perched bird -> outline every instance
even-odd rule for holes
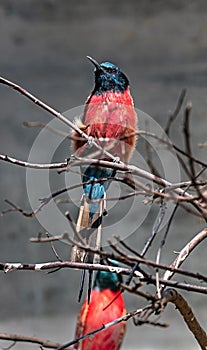
[[[83,114],[81,119],[76,121],[78,127],[87,134],[88,137],[94,138],[97,144],[101,147],[101,151],[96,148],[93,144],[81,138],[77,132],[73,133],[73,148],[75,156],[112,161],[120,160],[124,162],[128,162],[135,147],[137,126],[137,115],[134,109],[133,100],[130,93],[128,77],[117,66],[109,62],[104,62],[100,64],[92,58],[88,56],[87,57],[94,65],[95,81],[95,85],[93,90],[86,102]],[[101,232],[102,218],[105,212],[105,195],[110,182],[115,175],[115,169],[92,165],[86,166],[82,165],[81,169],[84,193],[82,199],[76,226],[76,234],[75,239],[79,241],[82,240],[93,248],[100,248],[101,240]],[[98,256],[91,253],[87,253],[82,249],[75,245],[71,249],[71,261],[76,262],[84,262],[95,263],[99,261]],[[105,151],[109,152],[114,158],[110,157]]]
[[[121,281],[121,276],[111,272],[97,271],[91,295],[90,305],[85,299],[78,317],[75,337],[76,339],[120,317],[125,315],[126,313],[123,297],[120,293],[119,284]],[[83,350],[119,350],[126,330],[126,323],[123,321],[104,330],[82,341],[75,344],[74,349]],[[114,301],[110,304],[113,299]]]

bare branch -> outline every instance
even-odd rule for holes
[[[144,257],[146,253],[150,247],[154,239],[155,238],[159,228],[164,218],[165,213],[166,209],[165,204],[166,203],[162,202],[160,208],[160,210],[154,225],[152,231],[151,235],[147,241],[141,253],[141,257]],[[138,263],[135,263],[131,271],[131,274],[127,279],[125,283],[127,285],[129,285],[133,277],[134,273],[138,268],[140,264],[140,262],[136,262]]]
[[[184,89],[186,88],[182,89],[175,109],[173,113],[172,111],[169,116],[165,130],[166,133],[169,137],[170,131],[170,129],[172,124],[176,118],[179,113],[181,108],[184,101],[184,99],[186,95],[186,89]]]
[[[162,303],[165,304],[168,302],[172,302],[176,307],[179,311],[183,317],[185,322],[187,325],[189,329],[193,334],[196,339],[202,350],[206,350],[207,348],[207,337],[206,333],[201,326],[195,316],[192,310],[186,301],[176,290],[172,289],[168,289],[163,293]]]
[[[153,193],[161,197],[164,197],[170,199],[189,201],[193,201],[194,206],[200,210],[202,217],[207,217],[207,210],[202,206],[200,202],[191,195],[184,191],[180,188],[175,188],[173,184],[146,171],[139,168],[135,166],[116,163],[113,163],[109,161],[86,158],[76,157],[75,161],[69,161],[61,163],[49,164],[36,164],[24,162],[18,160],[4,155],[0,155],[0,159],[19,165],[26,167],[36,168],[41,169],[45,169],[52,168],[50,169],[64,168],[67,163],[69,167],[72,167],[85,164],[92,165],[107,167],[126,172],[145,178],[156,183],[161,186],[170,188],[171,186],[175,193],[181,196],[180,198],[174,197],[169,195],[165,193],[153,191]],[[149,188],[136,179],[133,183],[140,188],[149,192]],[[26,216],[32,216],[36,214],[36,210],[34,213],[27,213],[23,210],[12,204],[11,205],[18,211],[22,212]],[[39,210],[37,207],[37,212],[42,208],[42,204]],[[64,191],[68,191],[65,188]],[[186,198],[182,198],[183,195]]]
[[[157,299],[154,296],[139,289],[138,288],[140,287],[140,283],[139,285],[135,284],[135,285],[131,287],[127,285],[122,283],[121,285],[120,285],[123,290],[125,290],[130,293],[137,295],[141,297],[144,297],[146,300],[151,301],[149,300],[154,301]]]
[[[27,121],[23,122],[23,124],[24,126],[29,128],[32,127],[38,127],[40,128],[49,130],[50,132],[59,136],[61,136],[65,138],[73,139],[72,135],[69,133],[64,132],[58,129],[54,128],[47,124],[41,122],[35,121]],[[81,138],[79,139],[83,140],[85,139]]]
[[[198,146],[199,148],[203,148],[207,147],[207,142],[203,142],[205,143],[199,143]]]
[[[93,137],[89,136],[76,125],[69,120],[62,114],[39,99],[20,86],[2,77],[0,77],[0,83],[1,83],[10,87],[17,91],[33,102],[40,107],[48,112],[53,115],[65,124],[75,131],[83,138],[87,141],[90,141],[90,144],[94,144],[93,145],[110,159],[117,162],[117,157],[115,157],[110,153],[103,148],[102,146],[97,143]],[[119,161],[121,165],[122,163],[123,162]]]
[[[29,168],[40,169],[59,169],[64,168],[66,167],[68,162],[67,161],[58,163],[46,164],[32,163],[24,161],[19,160],[6,155],[0,154],[0,160],[2,160],[16,165]]]
[[[33,343],[38,344],[46,348],[51,348],[56,349],[56,348],[61,346],[61,344],[57,342],[52,342],[52,341],[41,338],[34,336],[28,336],[17,334],[4,333],[0,333],[0,339],[3,340],[7,340],[16,342]]]
[[[140,130],[136,133],[139,135],[145,135],[156,139],[162,144],[166,145],[170,151],[177,154],[178,155],[179,153],[183,155],[188,158],[190,157],[196,163],[206,168],[207,167],[207,163],[206,163],[201,160],[197,159],[191,155],[190,155],[183,150],[178,147],[177,145],[173,144],[169,141],[165,139],[162,137],[160,137],[154,133],[148,131],[142,130]]]
[[[0,270],[6,273],[8,272],[15,271],[27,270],[40,271],[49,270],[59,268],[68,268],[83,269],[101,271],[105,271],[113,273],[128,275],[129,274],[131,270],[127,268],[121,267],[111,266],[99,264],[95,264],[81,263],[65,261],[61,262],[62,261],[57,261],[53,262],[39,263],[34,264],[26,263],[0,263]],[[140,273],[135,273],[134,276],[136,276],[140,277]]]
[[[171,271],[174,275],[176,273],[200,280],[207,282],[207,276],[205,276],[197,272],[197,273],[187,270],[182,270],[178,268],[171,265],[170,266],[162,264],[159,264],[151,260],[144,258],[140,257],[136,254],[135,256],[125,255],[117,255],[111,254],[111,253],[85,246],[81,246],[81,244],[68,237],[68,240],[72,243],[80,245],[80,247],[84,248],[84,249],[100,255],[101,256],[116,260],[118,261],[126,264],[128,260],[129,261],[134,262],[138,262],[152,267],[162,269]]]
[[[45,110],[49,112],[49,113],[53,115],[75,131],[84,138],[88,140],[88,136],[63,115],[51,107],[46,104],[36,97],[30,93],[25,89],[18,85],[2,77],[0,77],[0,83],[1,83],[10,87],[17,91]]]
[[[191,241],[187,243],[183,249],[182,249],[177,257],[170,266],[170,267],[177,268],[184,262],[189,255],[197,246],[200,243],[205,239],[207,238],[207,228],[205,228],[200,232],[194,237],[193,237]],[[174,272],[172,271],[166,271],[163,277],[164,280],[168,280],[171,279],[174,274]]]
[[[162,323],[164,324],[158,323],[154,323],[156,322],[146,320],[141,318],[142,313],[144,313],[146,309],[152,308],[152,306],[147,306],[147,307],[130,312],[126,313],[125,315],[114,320],[108,323],[102,325],[101,327],[94,330],[90,332],[63,345],[57,348],[56,350],[62,350],[75,344],[83,340],[109,328],[119,323],[128,321],[131,318],[137,316],[135,315],[140,315],[139,324],[140,325],[145,324],[149,324],[155,326],[166,327],[169,325]]]
[[[190,103],[188,103],[186,107],[184,121],[184,125],[183,130],[185,138],[186,151],[189,155],[189,160],[188,158],[189,163],[190,175],[193,185],[194,185],[200,199],[205,200],[200,189],[197,185],[195,180],[196,176],[193,158],[192,159],[192,154],[190,138],[190,130],[189,121],[190,113],[192,108],[192,104]]]

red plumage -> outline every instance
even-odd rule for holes
[[[126,314],[123,297],[119,290],[115,292],[109,289],[105,289],[101,291],[97,290],[92,290],[91,295],[91,300],[89,305],[87,299],[85,301],[82,306],[80,313],[78,317],[76,332],[75,338],[77,338],[90,332],[102,326],[102,325],[112,321]],[[81,342],[75,344],[74,349],[81,350],[116,350],[120,349],[123,337],[126,330],[126,324],[124,321],[111,327],[96,334],[92,337],[87,338]],[[118,293],[119,295],[115,301],[114,299]],[[108,306],[109,304],[113,300],[112,304]],[[103,309],[107,306],[106,310]]]
[[[75,155],[82,157],[89,157],[113,161],[109,155],[105,155],[104,150],[108,151],[113,157],[117,157],[123,162],[129,162],[132,152],[134,151],[137,137],[137,115],[134,108],[133,100],[130,93],[129,82],[126,76],[120,69],[120,68],[109,62],[104,62],[100,64],[90,57],[88,57],[95,67],[95,85],[93,90],[86,102],[83,114],[80,120],[77,120],[77,126],[86,133],[88,137],[94,138],[96,143],[102,146],[103,152],[99,151],[86,140],[80,139],[80,135],[76,132],[74,133],[73,148]],[[91,165],[87,166],[83,164],[81,168],[84,194],[82,199],[76,227],[75,240],[79,240],[79,236],[88,245],[93,248],[100,249],[101,243],[101,236],[102,218],[105,213],[105,204],[106,192],[109,186],[111,180],[115,175],[116,171],[114,169]],[[98,255],[94,257],[93,253],[87,253],[84,249],[74,245],[71,250],[71,261],[92,262],[98,262]],[[89,300],[90,298],[90,281],[89,283]],[[119,349],[115,347],[111,349]]]
[[[124,92],[117,92],[109,91],[98,95],[94,94],[90,95],[87,101],[83,118],[81,122],[78,126],[89,136],[93,137],[104,147],[110,147],[109,152],[114,155],[119,157],[121,161],[128,162],[135,147],[137,126],[137,115],[134,109],[133,101],[128,87]],[[74,140],[74,151],[78,151],[78,154],[84,154],[84,146],[86,142],[78,140]],[[107,142],[101,139],[111,139]],[[74,136],[78,136],[77,132]],[[114,140],[118,140],[115,143]]]

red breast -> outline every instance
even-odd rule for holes
[[[93,290],[91,294],[91,300],[89,306],[86,299],[84,303],[79,314],[76,332],[76,337],[79,337],[96,329],[126,314],[123,297],[121,293],[119,296],[108,308],[104,309],[115,297],[119,292],[114,292],[109,289],[104,289],[103,291],[99,291]],[[119,350],[126,328],[126,322],[122,322],[98,333],[91,337],[84,340],[78,344],[75,345],[75,349],[84,350]]]
[[[99,142],[105,147],[109,146],[109,142],[107,143],[101,140],[107,138],[111,140],[110,143],[114,145],[111,149],[109,148],[109,152],[118,157],[123,161],[129,161],[130,158],[135,146],[136,141],[137,121],[137,115],[134,109],[133,101],[128,87],[124,92],[115,92],[109,91],[102,94],[95,95],[90,95],[86,103],[81,129],[85,131],[87,135],[99,139]],[[80,150],[85,143],[83,141],[75,142],[74,148]],[[114,140],[118,140],[115,143]]]

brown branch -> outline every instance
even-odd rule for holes
[[[170,185],[166,187],[165,191],[161,191],[155,190],[148,186],[143,184],[139,180],[134,180],[135,185],[144,191],[135,191],[124,196],[117,198],[108,198],[107,201],[119,200],[123,200],[135,196],[143,194],[147,195],[151,195],[156,198],[157,197],[163,198],[163,199],[176,201],[183,202],[193,202],[198,198],[191,195],[186,197],[185,195],[186,191],[183,191],[183,196],[179,195],[177,196],[173,194],[169,194],[170,191],[175,191],[175,192],[185,185],[187,184],[191,185],[191,182],[186,182],[174,184],[170,184]],[[81,187],[86,184],[91,183],[96,183],[110,181],[115,181],[125,183],[124,179],[116,178],[103,178],[95,180],[89,180],[86,182],[77,184],[57,190],[58,191],[54,192],[47,197],[40,199],[41,203],[34,211],[28,212],[24,210],[20,207],[11,201],[7,199],[4,201],[12,207],[12,209],[7,209],[2,211],[2,215],[12,211],[18,211],[23,215],[27,217],[32,217],[36,216],[39,211],[53,199],[58,196],[68,191]],[[206,181],[200,181],[197,185],[206,184]],[[100,200],[93,200],[93,202],[99,201],[99,203],[102,199]],[[205,209],[199,201],[199,203],[203,209]]]
[[[119,236],[114,236],[114,237],[117,241],[118,242],[126,249],[136,256],[140,257],[141,258],[142,258],[140,254],[134,249],[127,244],[122,239],[121,240]]]
[[[66,162],[50,164],[38,164],[26,162],[21,161],[11,157],[4,155],[0,155],[0,160],[7,161],[17,165],[26,167],[42,169],[46,169],[50,168],[53,169],[62,168],[66,169],[67,164],[71,167],[83,165],[84,164],[100,166],[112,168],[123,172],[127,172],[144,178],[148,180],[152,181],[163,187],[167,187],[170,189],[171,185],[175,193],[177,193],[180,197],[176,197],[171,196],[166,193],[156,191],[152,191],[152,193],[161,197],[168,199],[188,201],[192,201],[196,207],[200,210],[202,216],[207,218],[207,210],[205,210],[196,198],[184,191],[180,188],[176,188],[173,184],[164,179],[158,177],[144,170],[132,165],[126,165],[122,163],[113,163],[109,161],[76,157],[75,160],[71,160]],[[149,187],[145,186],[139,181],[134,179],[134,184],[138,187],[149,192]],[[27,213],[21,209],[16,206],[16,210],[22,212],[26,216],[32,216],[37,213]],[[64,189],[65,192],[68,189]]]
[[[149,301],[152,300],[150,301],[154,301],[157,299],[154,296],[148,293],[138,289],[139,286],[140,288],[140,285],[136,285],[135,283],[135,285],[131,287],[127,285],[122,283],[120,286],[122,289],[127,291],[128,292],[142,297]]]
[[[186,244],[177,257],[170,266],[171,268],[175,268],[177,269],[186,259],[189,255],[197,246],[200,243],[205,239],[207,238],[207,228],[204,229],[191,239],[191,241]],[[164,280],[168,280],[171,279],[174,274],[175,273],[171,270],[172,271],[166,271],[163,277]]]
[[[199,143],[198,146],[199,148],[203,148],[207,147],[207,142],[203,142],[205,143]]]
[[[189,155],[189,159],[187,160],[189,161],[190,177],[200,199],[205,200],[200,189],[197,185],[195,179],[196,181],[196,176],[193,158],[192,159],[192,154],[190,138],[190,127],[189,123],[190,113],[192,108],[192,104],[189,102],[186,106],[184,118],[184,124],[183,128],[185,143],[186,147],[186,151]]]
[[[82,187],[83,184],[81,183],[71,186],[60,189],[55,192],[52,193],[47,197],[39,199],[39,200],[41,203],[34,211],[28,212],[24,210],[11,201],[7,199],[4,201],[9,204],[13,209],[7,209],[3,211],[2,210],[2,214],[6,214],[8,212],[13,211],[17,211],[21,213],[23,215],[27,217],[34,217],[38,212],[42,210],[42,208],[48,204],[51,200],[60,195],[70,190],[76,189],[77,188]]]
[[[159,212],[152,229],[151,235],[150,236],[146,242],[143,249],[142,248],[141,257],[143,258],[149,249],[153,242],[156,236],[160,226],[164,218],[164,217],[166,210],[165,204],[162,200]],[[130,274],[125,283],[126,285],[130,285],[130,283],[133,277],[135,271],[138,270],[140,263],[141,262],[136,262],[133,267]]]
[[[152,307],[148,306],[146,308],[138,309],[134,311],[129,312],[123,316],[112,321],[108,323],[104,324],[100,327],[90,332],[63,345],[59,343],[54,342],[37,337],[33,336],[27,336],[14,334],[0,333],[0,339],[4,340],[8,340],[18,342],[22,342],[35,343],[47,348],[53,348],[57,350],[62,350],[67,348],[83,340],[111,327],[117,324],[122,322],[126,322],[131,318],[137,316],[135,315],[140,315],[145,314],[145,310],[147,310]],[[140,317],[139,321],[139,325],[146,324],[162,327],[167,327],[168,325],[164,323],[160,323],[147,320],[148,319],[143,319]]]
[[[23,124],[23,126],[30,128],[31,127],[38,127],[40,128],[49,130],[52,133],[56,135],[61,136],[65,138],[73,139],[72,135],[70,133],[64,132],[58,129],[54,128],[47,124],[41,122],[35,121],[24,121]],[[81,138],[79,139],[83,140],[85,139]]]
[[[53,243],[53,241],[51,241],[50,244],[52,250],[54,254],[58,261],[63,262],[62,258],[60,258],[59,254],[57,252],[55,247]],[[48,232],[44,233],[46,234],[47,238],[50,238],[50,236]],[[39,232],[40,236],[42,235],[41,231],[40,234]]]
[[[180,313],[183,317],[185,322],[189,329],[193,334],[196,339],[202,350],[206,350],[207,348],[207,337],[206,333],[199,323],[194,314],[191,308],[186,301],[176,290],[172,289],[168,289],[163,293],[162,303],[165,304],[169,302],[172,302],[176,307],[176,309],[178,309]]]
[[[30,93],[25,89],[18,85],[2,77],[0,77],[0,83],[1,83],[10,87],[17,91],[33,102],[40,107],[47,111],[51,114],[53,115],[75,131],[80,135],[87,140],[88,138],[88,136],[62,114],[46,104],[36,97]]]
[[[115,169],[123,172],[127,172],[131,174],[139,176],[148,180],[154,182],[160,186],[166,188],[164,187],[172,186],[172,183],[162,178],[160,178],[148,172],[133,165],[129,165],[123,164],[113,163],[109,161],[99,160],[95,159],[87,158],[76,157],[76,161],[75,162],[73,161],[69,162],[68,167],[72,166],[83,165],[92,165],[106,167]],[[183,195],[190,200],[193,200],[193,204],[199,209],[202,214],[203,217],[207,217],[207,210],[204,209],[199,201],[197,200],[191,195],[187,192],[180,188],[177,188],[173,190],[175,193],[180,195],[183,196]],[[136,179],[134,179],[134,184],[139,187],[143,187],[142,183]],[[161,193],[160,196],[165,198],[165,194]],[[146,189],[147,191],[147,187],[146,185]],[[149,188],[148,186],[148,190],[149,192]]]
[[[160,285],[173,287],[174,288],[181,289],[186,291],[199,293],[202,294],[207,294],[207,287],[205,287],[194,285],[187,283],[183,283],[176,281],[172,281],[161,279],[159,279]],[[156,277],[150,275],[146,278],[147,277],[140,278],[140,281],[145,282],[148,284],[152,284],[156,286]],[[161,290],[160,291],[161,293]]]
[[[7,340],[17,342],[22,342],[33,343],[41,345],[43,347],[47,348],[51,348],[56,349],[56,348],[61,346],[61,344],[57,342],[52,342],[52,341],[41,338],[34,336],[28,336],[17,334],[4,333],[0,333],[0,339],[3,340]]]
[[[192,157],[191,145],[190,140],[190,130],[189,123],[190,113],[192,109],[192,103],[190,102],[188,102],[185,109],[184,119],[183,130],[185,142],[186,152],[188,155],[189,162],[189,166],[191,171],[192,180],[194,180],[195,176],[195,172],[194,165]]]
[[[82,137],[73,136],[73,134],[62,131],[58,129],[52,127],[48,124],[46,124],[41,122],[35,121],[26,121],[22,123],[24,126],[29,128],[32,127],[37,127],[44,128],[48,130],[52,133],[56,135],[61,136],[65,138],[67,138],[74,141],[83,141],[86,139]]]
[[[33,217],[41,210],[44,205],[45,204],[41,204],[36,210],[31,212],[27,212],[18,206],[14,203],[7,199],[4,201],[12,207],[1,212],[3,213],[1,214],[5,214],[12,211],[16,211],[22,214],[23,216],[32,218]]]
[[[68,268],[89,270],[96,271],[105,271],[118,274],[129,275],[131,274],[131,269],[123,267],[119,267],[99,264],[93,264],[64,261],[63,262],[55,261],[56,262],[38,263],[34,264],[24,263],[0,263],[0,271],[6,272],[17,271],[29,270],[38,271],[42,271],[56,269]],[[207,287],[204,287],[193,285],[186,283],[182,283],[175,281],[171,281],[160,279],[160,283],[164,285],[186,290],[191,291],[197,292],[203,294],[207,294]],[[144,275],[139,271],[134,271],[134,277],[138,277],[141,282],[146,282],[150,284],[156,285],[156,278],[146,273]],[[111,254],[109,257],[118,261],[122,260],[117,256]]]
[[[206,168],[207,167],[207,163],[205,163],[202,161],[198,159],[197,159],[191,155],[190,155],[183,150],[179,148],[179,147],[174,144],[173,144],[169,141],[168,141],[162,137],[160,137],[154,133],[148,131],[142,130],[140,130],[136,133],[139,135],[145,135],[156,139],[161,143],[167,146],[169,150],[171,150],[174,154],[176,151],[176,155],[179,153],[183,155],[188,158],[190,157],[196,163]]]
[[[62,350],[67,348],[83,340],[109,328],[119,323],[128,321],[130,319],[136,316],[136,315],[140,315],[139,324],[140,325],[145,324],[149,324],[154,326],[167,327],[168,325],[164,323],[161,323],[150,321],[146,319],[142,319],[141,315],[144,313],[146,309],[152,308],[152,306],[151,305],[144,308],[135,310],[131,312],[126,313],[125,315],[114,320],[108,323],[104,324],[100,327],[90,332],[63,345],[57,348],[56,350]]]
[[[99,271],[103,271],[120,274],[129,275],[129,274],[131,270],[127,268],[121,267],[112,266],[108,265],[96,264],[81,263],[65,261],[54,261],[56,262],[36,263],[32,264],[28,263],[0,263],[0,271],[2,271],[6,273],[13,271],[29,270],[32,271],[42,271],[54,269],[59,268],[66,268],[83,269]],[[139,276],[139,278],[141,274],[135,273],[134,276]]]
[[[160,174],[158,170],[155,166],[153,161],[153,157],[152,155],[154,150],[152,146],[149,143],[145,137],[144,141],[144,145],[145,147],[146,156],[144,157],[149,169],[150,169],[150,172],[159,177],[160,177]],[[148,125],[148,124],[146,121],[145,129],[147,129]]]
[[[176,274],[175,273],[193,278],[207,282],[207,276],[205,276],[197,272],[195,273],[191,271],[187,270],[183,270],[171,265],[170,266],[162,264],[159,264],[151,260],[137,256],[137,254],[134,256],[128,255],[116,255],[112,253],[105,251],[92,248],[86,245],[83,245],[79,242],[71,238],[70,237],[67,233],[63,233],[65,234],[49,237],[50,238],[45,238],[39,237],[31,238],[30,241],[37,243],[41,242],[45,243],[53,241],[62,240],[67,240],[71,243],[79,246],[79,247],[95,254],[97,254],[103,257],[118,261],[126,264],[128,262],[138,262],[145,265],[150,266],[154,268],[158,268],[163,270],[167,270],[166,273],[172,272],[172,274]],[[87,264],[85,264],[85,268],[87,269]],[[164,274],[163,279],[165,279],[164,277],[165,275]]]
[[[6,155],[0,154],[0,160],[4,161],[20,166],[29,168],[40,169],[59,169],[64,168],[66,167],[68,162],[67,161],[58,163],[46,164],[32,163],[24,161],[22,161],[12,157]]]
[[[186,89],[184,89],[186,88],[182,89],[179,97],[178,100],[176,107],[173,113],[171,112],[168,120],[165,129],[166,134],[169,136],[170,130],[170,128],[172,124],[176,118],[179,113],[181,108],[184,101],[185,95],[186,97]]]
[[[53,115],[65,124],[75,131],[83,138],[95,147],[109,158],[117,162],[117,157],[115,157],[110,153],[103,148],[102,146],[97,143],[93,137],[89,136],[76,125],[69,120],[62,114],[39,99],[27,91],[27,90],[20,86],[2,77],[0,77],[0,83],[1,83],[10,87],[17,91],[33,102],[40,107],[48,112]],[[123,162],[119,161],[121,165],[122,163]]]

